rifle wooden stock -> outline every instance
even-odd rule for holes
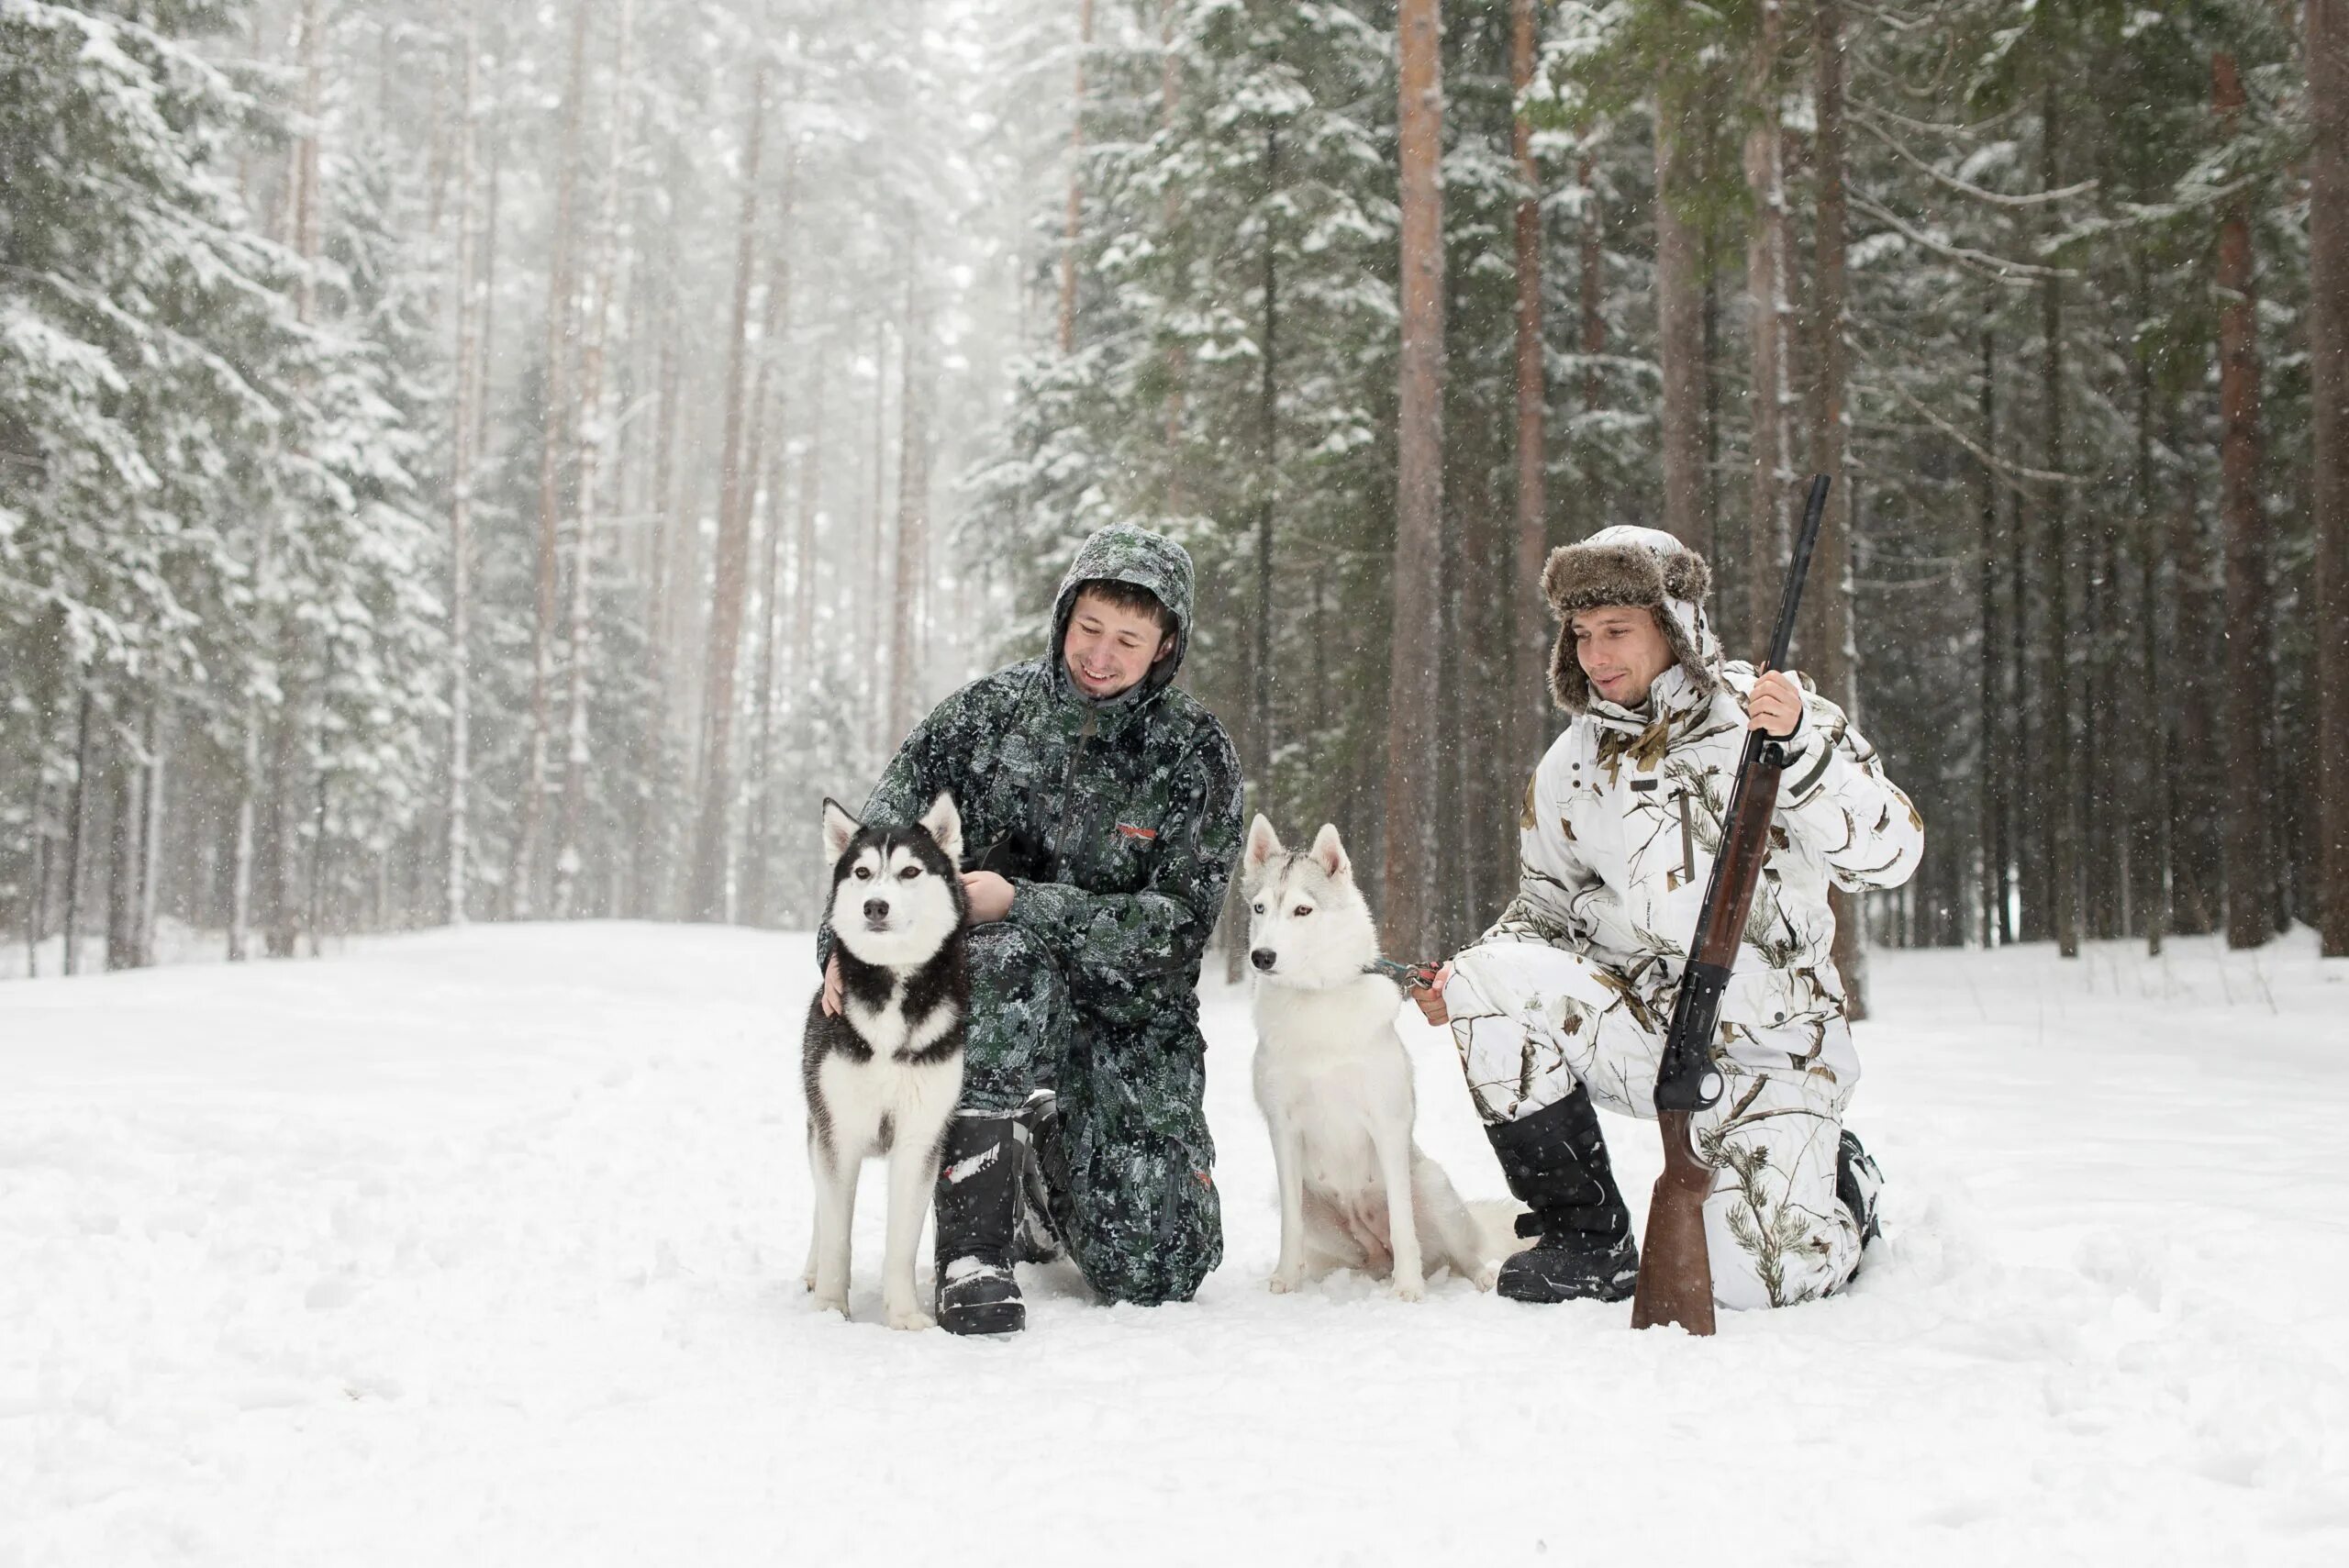
[[[1778,741],[1756,729],[1746,739],[1694,940],[1680,980],[1654,1094],[1665,1165],[1653,1188],[1633,1303],[1634,1329],[1672,1322],[1700,1337],[1715,1332],[1713,1292],[1702,1210],[1713,1184],[1713,1168],[1699,1156],[1692,1141],[1693,1116],[1718,1102],[1723,1084],[1712,1054],[1723,998],[1770,847],[1769,834],[1787,758]],[[1802,584],[1820,525],[1830,482],[1822,473],[1812,484],[1765,668],[1782,669],[1792,637]]]

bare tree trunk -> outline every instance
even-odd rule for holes
[[[155,963],[157,953],[156,933],[159,905],[161,836],[164,824],[166,752],[163,743],[166,727],[159,702],[149,707],[146,747],[149,760],[145,772],[142,802],[143,828],[142,831],[143,864],[139,878],[139,899],[136,921],[138,961],[142,966]]]
[[[668,880],[669,801],[675,770],[672,750],[671,704],[668,685],[673,631],[671,562],[675,507],[674,468],[679,395],[679,374],[674,270],[667,270],[657,333],[659,344],[651,507],[652,515],[647,641],[651,676],[651,707],[642,717],[654,784],[638,826],[633,879],[638,918],[657,918],[665,907],[664,888]]]
[[[2328,957],[2349,957],[2349,0],[2308,0],[2304,14],[2312,141],[2310,160],[2310,393],[2313,433],[2312,494],[2318,703],[2316,746],[2319,778],[2318,832],[2321,951]]]
[[[2077,957],[2080,944],[2078,836],[2080,823],[2070,729],[2070,620],[2068,558],[2071,547],[2066,522],[2067,491],[2059,480],[2043,484],[2045,520],[2043,552],[2051,568],[2046,689],[2051,705],[2044,746],[2047,784],[2040,803],[2053,836],[2054,931],[2062,957]],[[2051,275],[2042,284],[2044,470],[2061,474],[2065,463],[2061,278]],[[2042,173],[2043,190],[2058,189],[2059,120],[2056,91],[2050,87],[2043,99]]]
[[[125,746],[117,745],[110,772],[107,835],[108,862],[106,969],[111,972],[138,966],[136,916],[139,899],[139,874],[144,859],[139,841],[142,820],[139,808],[139,775],[141,770]]]
[[[573,255],[579,132],[585,85],[585,49],[592,0],[574,0],[573,25],[557,179],[557,199],[546,318],[546,357],[538,501],[537,612],[534,631],[529,766],[507,885],[508,906],[515,918],[529,918],[534,911],[541,819],[549,787],[553,650],[556,629],[561,517],[560,462],[569,395],[566,349],[573,305]]]
[[[1184,450],[1185,409],[1188,374],[1187,346],[1179,339],[1169,346],[1164,433],[1168,454],[1168,476],[1164,507],[1169,516],[1182,516],[1188,504],[1186,466]],[[1172,137],[1179,99],[1179,61],[1173,43],[1176,0],[1161,0],[1161,128]],[[1170,181],[1164,200],[1163,219],[1171,231],[1179,212],[1179,185]]]
[[[2162,657],[2159,572],[2162,541],[2155,498],[2156,476],[2153,455],[2153,367],[2150,350],[2140,348],[2133,369],[2136,450],[2134,510],[2140,570],[2139,617],[2141,682],[2139,699],[2151,728],[2149,751],[2139,755],[2142,785],[2135,795],[2135,831],[2132,856],[2139,869],[2132,880],[2142,887],[2144,931],[2151,957],[2160,955],[2169,929],[2170,873],[2171,759],[2176,755],[2178,694],[2166,678]],[[2143,298],[2142,266],[2140,319],[2150,317],[2149,301]]]
[[[1077,263],[1082,228],[1084,122],[1086,85],[1085,68],[1093,37],[1094,0],[1079,0],[1080,9],[1078,43],[1076,51],[1072,120],[1069,178],[1059,280],[1058,347],[1063,356],[1074,351],[1077,297]]]
[[[1532,126],[1524,102],[1536,65],[1535,0],[1511,0],[1511,84],[1518,102],[1512,123],[1512,149],[1520,191],[1514,216],[1515,274],[1516,519],[1514,590],[1509,599],[1512,658],[1510,723],[1504,732],[1507,766],[1530,773],[1546,735],[1549,619],[1539,588],[1547,551],[1546,439],[1540,171],[1532,151]],[[1584,197],[1588,202],[1589,159],[1583,159]],[[1586,276],[1586,292],[1598,280]]]
[[[2256,291],[2247,199],[2238,193],[2221,207],[2217,274],[2222,437],[2221,465],[2226,545],[2228,823],[2226,835],[2227,936],[2230,948],[2257,947],[2274,936],[2276,927],[2267,794],[2274,690],[2269,662],[2271,601],[2267,579],[2269,546],[2259,487],[2264,442],[2261,417],[2261,367],[2256,339]],[[2244,100],[2234,58],[2221,51],[2213,55],[2213,101],[2224,136],[2233,134]]]
[[[470,853],[470,750],[471,533],[474,448],[479,427],[479,403],[485,369],[476,339],[479,300],[487,291],[475,272],[474,118],[478,83],[479,0],[468,0],[461,45],[463,53],[458,139],[457,385],[451,485],[450,755],[446,806],[445,880],[441,915],[448,925],[465,923]]]
[[[1816,550],[1812,584],[1802,600],[1802,664],[1818,687],[1858,723],[1861,718],[1854,615],[1854,488],[1845,474],[1845,221],[1842,62],[1844,50],[1841,0],[1816,0],[1813,76],[1818,127],[1813,144],[1817,195],[1814,281],[1810,450],[1814,471],[1834,476]],[[1865,928],[1854,896],[1833,888],[1830,896],[1835,921],[1833,959],[1845,988],[1847,1015],[1855,1021],[1867,1017]],[[1987,614],[1989,565],[1987,552],[1983,566],[1985,610]],[[1778,220],[1786,222],[1782,197]]]
[[[769,923],[774,710],[780,657],[782,569],[785,507],[782,477],[787,387],[776,386],[783,341],[790,322],[790,253],[797,166],[795,151],[786,144],[785,174],[779,203],[779,230],[771,264],[751,424],[752,472],[764,473],[762,540],[763,550],[757,684],[753,704],[757,728],[750,756],[749,817],[740,902],[743,919],[753,924]],[[769,460],[771,426],[775,431]]]
[[[1689,214],[1695,180],[1688,144],[1687,87],[1675,74],[1682,67],[1674,62],[1661,72],[1656,90],[1655,129],[1656,191],[1655,206],[1656,252],[1655,287],[1662,385],[1661,455],[1664,528],[1691,546],[1699,539],[1704,478],[1702,408],[1703,358],[1697,239]]]
[[[1793,476],[1788,463],[1786,423],[1788,402],[1786,343],[1787,217],[1781,168],[1776,71],[1782,20],[1779,0],[1759,0],[1759,28],[1749,68],[1749,112],[1753,117],[1743,148],[1744,173],[1753,209],[1747,247],[1748,324],[1752,365],[1750,408],[1752,477],[1747,566],[1747,642],[1756,648],[1765,645],[1776,612],[1788,546],[1786,499]]]
[[[919,686],[916,652],[928,495],[926,405],[922,381],[929,369],[922,350],[930,328],[914,263],[916,250],[908,244],[907,326],[902,345],[898,506],[896,528],[895,602],[891,606],[891,673],[888,749],[892,751],[914,728]]]
[[[819,397],[809,400],[807,442],[800,461],[797,545],[796,549],[794,641],[792,665],[795,693],[805,695],[814,678],[815,655],[814,627],[818,589],[818,517],[821,501],[825,401]],[[811,384],[819,388],[829,385],[827,355],[818,350]],[[796,717],[796,695],[792,705]]]
[[[727,915],[727,854],[732,788],[732,724],[748,565],[747,509],[743,470],[747,329],[756,239],[757,193],[769,66],[762,60],[754,77],[745,154],[729,350],[718,538],[708,638],[703,733],[705,740],[700,803],[688,915],[697,920],[723,920]]]
[[[84,825],[87,817],[94,756],[92,739],[93,700],[86,685],[81,692],[76,734],[75,772],[70,802],[66,851],[62,971],[68,977],[80,972],[80,919],[83,883]]]
[[[1997,475],[1987,456],[1980,463],[1980,558],[1978,584],[1981,647],[1979,740],[1982,928],[1985,947],[2009,943],[2012,935],[2009,923],[2009,856],[2004,829],[2008,817],[2005,731],[1996,599],[1998,512]],[[1987,311],[1981,334],[1980,439],[1984,454],[1997,453],[1995,338]]]
[[[1255,592],[1249,646],[1249,711],[1247,765],[1254,777],[1269,782],[1275,746],[1272,712],[1272,639],[1274,562],[1273,524],[1279,493],[1278,448],[1278,216],[1282,186],[1277,131],[1268,128],[1265,139],[1265,186],[1259,390],[1257,469],[1253,531]]]
[[[1400,50],[1399,125],[1401,287],[1398,433],[1398,509],[1393,583],[1394,605],[1387,716],[1391,741],[1386,765],[1382,937],[1387,952],[1415,958],[1428,951],[1430,877],[1435,864],[1432,782],[1436,775],[1441,621],[1439,532],[1442,512],[1442,390],[1444,376],[1444,260],[1439,171],[1442,137],[1441,0],[1401,0],[1397,19]]]
[[[608,438],[601,405],[611,297],[618,274],[620,186],[632,91],[632,0],[618,0],[613,100],[609,106],[602,203],[581,360],[576,438],[575,522],[570,612],[564,798],[554,883],[554,916],[565,919],[573,914],[589,778],[587,676],[591,655],[591,615],[599,461]]]

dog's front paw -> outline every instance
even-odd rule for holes
[[[917,1308],[891,1309],[887,1315],[887,1325],[893,1329],[915,1331],[931,1329],[936,1326],[935,1318]]]
[[[1398,1276],[1393,1282],[1390,1294],[1397,1300],[1416,1302],[1422,1298],[1424,1292],[1424,1282],[1419,1278],[1406,1278]]]
[[[1488,1262],[1479,1265],[1470,1277],[1479,1292],[1491,1292],[1496,1285],[1499,1266],[1497,1262]]]
[[[837,1312],[843,1318],[849,1317],[847,1298],[845,1291],[829,1294],[819,1293],[816,1295],[811,1305],[814,1310]]]
[[[1268,1287],[1273,1294],[1290,1294],[1300,1290],[1304,1282],[1304,1272],[1301,1265],[1276,1269],[1268,1280]]]

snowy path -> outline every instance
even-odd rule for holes
[[[2254,958],[2183,943],[2163,965],[2115,949],[2063,970],[2047,951],[1879,955],[1858,1124],[1888,1171],[1887,1243],[1849,1297],[1770,1317],[1729,1315],[1714,1341],[1628,1331],[1625,1307],[1520,1308],[1446,1279],[1411,1307],[1342,1275],[1291,1299],[1264,1290],[1275,1243],[1269,1152],[1247,1091],[1245,1002],[1211,992],[1211,1090],[1230,1256],[1192,1307],[1097,1309],[1056,1273],[1030,1273],[1033,1331],[1005,1344],[888,1333],[876,1318],[879,1203],[860,1212],[857,1323],[809,1313],[796,1280],[807,1232],[795,1065],[796,1018],[812,977],[806,937],[610,925],[479,929],[367,942],[331,961],[0,984],[0,1566],[59,1564],[1032,1562],[1518,1562],[2335,1563],[2349,1561],[2349,964],[2321,965],[2306,935]],[[1501,1194],[1440,1033],[1414,1028],[1427,1146],[1471,1197]],[[1608,1123],[1635,1207],[1657,1162],[1649,1128]]]

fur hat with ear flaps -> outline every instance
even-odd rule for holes
[[[1571,621],[1575,614],[1609,605],[1651,608],[1695,696],[1708,698],[1718,684],[1719,647],[1703,609],[1709,588],[1709,568],[1703,558],[1661,529],[1615,525],[1552,552],[1542,574],[1542,592],[1563,625],[1553,653],[1550,679],[1553,701],[1567,713],[1579,716],[1590,706],[1589,684],[1575,657]]]

